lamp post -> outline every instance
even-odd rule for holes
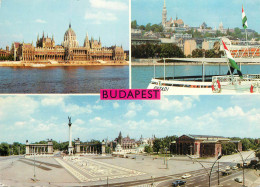
[[[166,158],[166,169],[168,169],[168,165],[167,152],[167,146],[165,149],[166,155],[165,160]]]
[[[219,154],[216,160],[213,164],[210,171],[209,178],[209,187],[210,187],[211,178],[211,174],[213,170],[213,168],[215,164],[222,156],[223,155]]]
[[[36,181],[35,166],[35,147],[34,150],[34,181]]]
[[[215,164],[222,156],[220,153],[217,158],[213,164],[211,168],[210,173],[205,167],[205,166],[196,159],[191,157],[191,156],[187,154],[186,156],[190,158],[192,161],[193,159],[197,162],[203,167],[207,174],[209,178],[209,187],[211,186],[211,174],[213,170],[213,168]]]
[[[249,157],[250,156],[254,153],[259,150],[259,148],[255,150],[255,151],[248,155],[246,159],[244,161],[244,159],[240,151],[236,149],[235,148],[236,152],[238,152],[242,160],[243,164],[242,168],[243,172],[243,186],[245,186],[245,180],[244,167],[246,163],[245,162]]]

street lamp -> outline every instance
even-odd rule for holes
[[[209,178],[209,187],[211,186],[211,175],[213,168],[215,164],[222,156],[223,155],[219,154],[216,160],[213,164],[211,168],[210,172],[207,170],[205,166],[196,159],[191,157],[191,156],[187,154],[186,156],[190,158],[192,161],[193,159],[197,162],[203,167],[207,174]]]
[[[238,152],[242,160],[243,164],[242,168],[243,170],[243,186],[245,186],[245,180],[244,167],[246,163],[245,162],[249,157],[250,156],[254,153],[259,150],[259,148],[255,150],[255,151],[248,155],[246,159],[244,161],[244,159],[240,151],[236,149],[235,148],[236,152]]]
[[[210,171],[209,178],[209,187],[210,187],[211,178],[211,174],[213,170],[213,168],[215,164],[222,156],[223,155],[219,154],[216,160],[213,164]],[[219,171],[218,172],[219,174]]]

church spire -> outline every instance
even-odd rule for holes
[[[69,24],[69,28],[71,28],[71,21]]]
[[[164,1],[164,8],[166,8],[166,4],[165,0]]]

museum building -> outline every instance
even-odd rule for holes
[[[232,141],[228,138],[226,138],[222,136],[218,136],[198,135],[181,135],[176,141],[176,146],[177,154],[182,155],[194,155],[198,157],[215,157],[222,153],[222,144],[227,143],[234,143],[235,148],[239,151],[242,151],[242,143],[239,141]]]

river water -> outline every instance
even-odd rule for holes
[[[132,66],[132,87],[133,89],[142,88],[147,88],[151,80],[154,76],[154,66],[141,66],[137,65],[139,66]],[[170,66],[166,66],[166,76],[179,76],[198,75],[202,75],[202,66],[200,65],[168,65]],[[218,65],[205,65],[205,74],[208,75],[219,75],[219,71],[221,75],[227,74],[229,68],[225,65],[220,66]],[[260,74],[260,65],[242,65],[241,69],[243,74]],[[164,66],[160,65],[155,67],[155,76],[158,77],[163,77],[164,75]],[[235,72],[236,74],[236,69]]]
[[[75,67],[71,66],[69,67],[47,67],[43,68],[21,67],[0,67],[0,93],[99,93],[101,89],[120,89],[129,88],[129,66],[79,66]]]

